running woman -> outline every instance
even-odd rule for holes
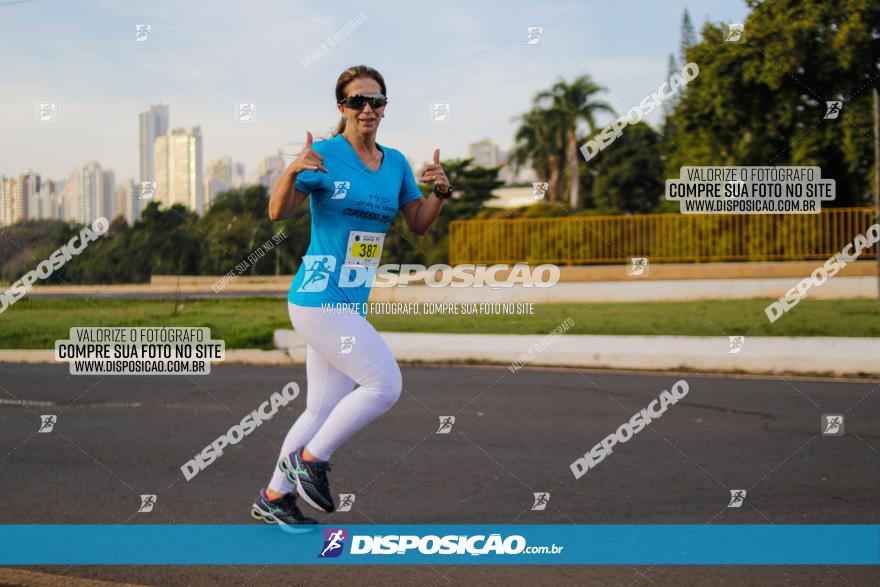
[[[288,218],[310,195],[311,241],[291,285],[288,300],[289,315],[296,332],[306,341],[307,406],[286,435],[272,479],[252,506],[254,518],[283,525],[317,523],[303,515],[296,503],[296,494],[318,511],[333,512],[336,508],[327,478],[330,457],[346,440],[394,405],[403,389],[401,371],[385,341],[365,318],[370,289],[369,278],[365,284],[351,287],[350,274],[373,272],[378,267],[386,234],[399,209],[411,231],[424,236],[453,190],[440,163],[439,148],[433,152],[433,163],[425,166],[418,183],[434,183],[431,196],[423,198],[406,158],[399,151],[376,143],[377,131],[387,103],[386,83],[379,72],[362,64],[345,70],[336,81],[335,96],[342,117],[333,138],[315,143],[307,131],[305,147],[272,190],[268,214],[273,221]],[[327,304],[350,311],[324,311]]]

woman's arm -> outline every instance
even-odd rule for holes
[[[422,237],[438,217],[444,201],[432,191],[427,198],[416,199],[400,209],[409,229]],[[434,183],[435,187],[445,194],[450,188],[448,179],[440,163],[440,156],[439,149],[435,149],[433,163],[426,166],[419,179],[419,183]]]
[[[401,213],[409,229],[416,234],[423,236],[438,217],[444,201],[444,200],[432,193],[426,198],[417,199],[407,204],[401,209]]]
[[[268,211],[271,220],[281,220],[290,216],[302,203],[308,195],[295,189],[295,184],[298,173],[304,170],[319,170],[327,174],[327,170],[323,165],[323,157],[312,149],[313,138],[310,132],[307,132],[305,147],[296,159],[290,164],[277,184],[273,187],[270,197]]]
[[[295,184],[297,172],[292,170],[293,163],[285,171],[282,177],[273,188],[270,197],[268,210],[270,219],[274,221],[286,219],[293,214],[308,195],[295,189]]]

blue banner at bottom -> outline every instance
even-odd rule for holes
[[[880,565],[880,525],[532,525],[317,525],[282,528],[262,525],[0,525],[0,565],[100,565],[123,564],[135,565],[360,564],[456,564],[728,565]]]

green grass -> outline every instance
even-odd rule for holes
[[[535,315],[494,316],[404,315],[370,315],[369,319],[379,331],[461,333],[546,334],[569,317],[575,322],[568,334],[724,336],[739,334],[750,336],[833,336],[880,337],[880,311],[874,300],[807,300],[803,301],[772,325],[763,312],[767,300],[668,302],[535,304]],[[174,301],[129,300],[41,299],[21,300],[0,315],[0,348],[54,348],[54,340],[68,338],[70,327],[97,326],[195,326],[211,328],[212,338],[225,340],[227,348],[272,348],[273,330],[291,327],[284,298],[235,298],[185,301],[175,314]]]

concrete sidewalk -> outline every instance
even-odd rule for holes
[[[861,374],[880,375],[880,338],[806,337],[747,337],[739,353],[728,353],[731,345],[728,337],[563,335],[540,344],[546,335],[506,335],[430,334],[383,332],[382,336],[397,359],[403,362],[484,362],[511,366],[518,361],[528,366],[548,366],[661,370],[738,371],[753,373],[781,373],[855,375]],[[286,349],[295,361],[305,361],[305,344],[294,330],[276,330],[274,337],[275,346]]]

